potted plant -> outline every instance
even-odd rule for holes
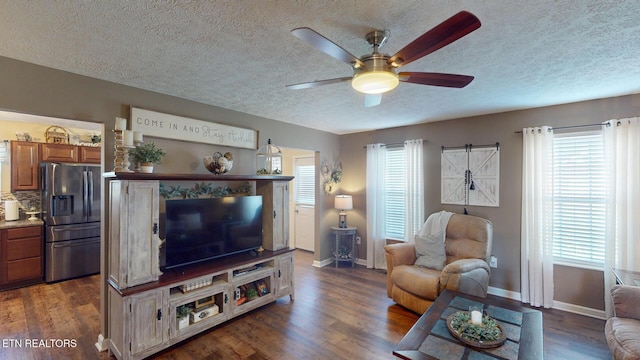
[[[141,172],[149,173],[153,172],[153,165],[159,163],[166,154],[165,151],[155,146],[155,143],[144,143],[137,146],[130,151],[130,156],[134,163],[140,163]]]
[[[176,317],[178,324],[178,329],[182,329],[188,326],[189,324],[189,315],[191,311],[191,308],[187,305],[181,305],[176,308]]]
[[[248,288],[246,292],[246,296],[248,301],[254,300],[258,295],[258,293],[256,289],[254,288]]]

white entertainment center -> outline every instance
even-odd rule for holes
[[[109,181],[109,195],[107,203],[109,233],[108,308],[109,352],[119,359],[142,359],[219,324],[288,295],[294,300],[293,251],[289,249],[288,228],[288,187],[291,176],[258,176],[110,173],[104,175]],[[255,195],[263,195],[263,252],[244,252],[161,272],[159,258],[162,242],[159,236],[160,215],[159,208],[160,198],[159,189],[161,181],[223,182],[246,181],[255,183]],[[183,326],[178,324],[177,312],[185,305],[192,309],[189,322]],[[255,299],[240,295],[241,289],[258,289]]]

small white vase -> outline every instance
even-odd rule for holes
[[[141,163],[140,166],[140,172],[145,173],[152,173],[153,171],[154,166],[153,163]]]
[[[182,329],[188,327],[189,325],[189,318],[190,317],[186,316],[185,317],[178,319],[178,329]]]

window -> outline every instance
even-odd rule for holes
[[[295,200],[296,204],[305,205],[315,205],[315,166],[313,158],[302,158],[296,160],[294,184],[295,184]],[[310,162],[310,165],[305,164]]]
[[[553,148],[554,153],[553,218],[553,249],[554,261],[574,265],[592,266],[602,268],[604,264],[605,242],[605,199],[607,195],[607,185],[605,173],[603,138],[601,131],[563,134],[555,134]]]
[[[384,172],[386,189],[384,197],[386,212],[386,237],[390,239],[405,240],[405,183],[404,179],[405,169],[405,157],[403,147],[387,147],[385,159],[385,167]]]

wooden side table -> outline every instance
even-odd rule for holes
[[[331,227],[332,232],[335,236],[335,246],[332,253],[334,257],[335,267],[338,267],[339,262],[351,262],[351,266],[354,267],[355,259],[355,247],[356,235],[357,227],[351,227],[349,226],[345,228],[335,227]],[[348,242],[340,241],[347,236],[351,237],[350,248],[347,247]]]

